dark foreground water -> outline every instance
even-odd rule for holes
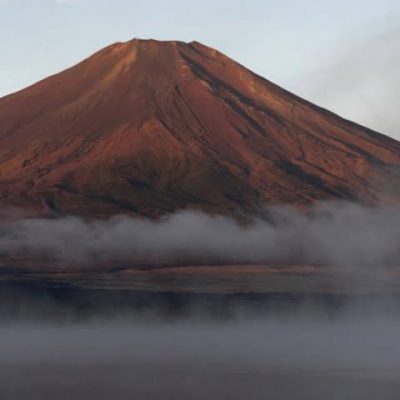
[[[0,292],[0,399],[50,399],[266,399],[398,399],[400,391],[400,323],[398,299],[382,296],[355,299],[332,296],[238,295],[234,296],[91,292],[68,288],[46,289],[39,287],[3,286]]]

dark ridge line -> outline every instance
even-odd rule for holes
[[[394,146],[400,152],[400,143],[390,137],[361,126],[351,121],[346,120],[339,116],[310,102],[299,97],[272,83],[249,70],[245,67],[238,64],[254,76],[258,77],[265,83],[279,91],[283,91],[287,95],[302,104],[318,112],[322,112],[331,121],[342,130],[346,131],[342,124],[348,123],[352,125],[357,131],[361,135],[366,138],[370,144],[376,146],[376,141],[383,139],[389,147]],[[182,52],[181,55],[190,65],[194,66],[193,71],[200,79],[205,79],[210,85],[215,87],[215,82],[233,94],[244,103],[255,108],[273,119],[278,123],[282,124],[283,122],[280,117],[276,113],[259,106],[258,104],[225,82],[214,76],[208,71],[195,61]],[[357,153],[366,157],[372,162],[374,162],[378,165],[386,165],[383,161],[360,148],[350,143],[346,144],[332,136],[333,139],[357,152]],[[340,124],[336,123],[340,120]],[[368,134],[362,131],[365,130]]]
[[[279,160],[276,164],[278,167],[290,175],[294,176],[299,179],[315,187],[316,188],[336,197],[341,194],[350,195],[349,199],[354,199],[354,195],[349,192],[346,188],[340,188],[339,193],[326,186],[322,179],[318,176],[314,174],[305,172],[301,167],[289,161],[285,160]],[[347,196],[344,198],[348,198]]]
[[[283,119],[276,113],[272,111],[259,106],[256,102],[244,95],[239,91],[217,77],[213,75],[198,63],[183,53],[181,53],[182,58],[190,65],[192,66],[192,70],[195,75],[200,79],[205,80],[212,87],[216,88],[221,87],[229,92],[245,104],[256,109],[275,121],[278,124],[283,124]]]

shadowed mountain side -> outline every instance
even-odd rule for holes
[[[350,199],[370,203],[378,202],[385,173],[396,170],[400,160],[400,144],[394,140],[340,118],[293,95],[253,73],[217,51],[198,43],[168,42],[136,39],[125,43],[116,43],[96,53],[76,66],[42,81],[24,90],[0,99],[0,200],[3,205],[31,208],[35,214],[75,214],[92,217],[104,217],[118,213],[126,213],[155,216],[183,208],[198,208],[212,212],[248,211],[265,205],[278,203],[307,204],[315,200],[334,199]]]

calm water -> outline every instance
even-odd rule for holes
[[[361,316],[351,310],[331,318],[310,310],[294,315],[275,314],[256,318],[241,317],[223,322],[207,318],[189,318],[171,320],[154,315],[126,320],[97,318],[84,322],[4,322],[0,329],[0,399],[133,399],[308,399],[398,399],[400,391],[400,321],[394,315],[384,317],[377,315]]]

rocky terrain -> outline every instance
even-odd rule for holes
[[[269,205],[286,203],[305,205],[317,200],[334,199],[354,200],[373,204],[382,200],[383,188],[393,187],[392,180],[400,161],[400,144],[394,140],[345,120],[290,93],[257,75],[215,50],[196,42],[189,43],[134,39],[125,43],[116,43],[98,52],[74,67],[46,79],[24,90],[0,99],[0,202],[2,206],[22,208],[35,215],[76,215],[101,218],[120,213],[153,217],[183,209],[191,208],[220,213],[247,212]],[[390,193],[385,197],[392,199],[396,194]]]

